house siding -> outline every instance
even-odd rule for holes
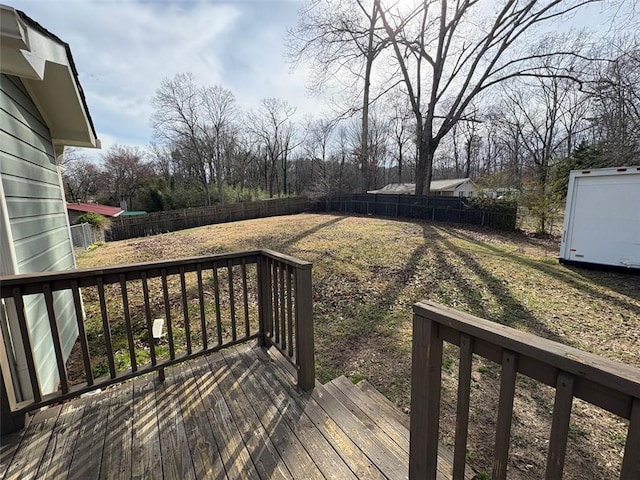
[[[26,90],[18,78],[2,74],[0,80],[0,173],[17,265],[17,272],[4,272],[20,274],[70,269],[75,267],[63,193],[61,189],[57,164],[49,130]],[[59,380],[57,374],[55,357],[43,295],[33,295],[25,298],[25,311],[29,325],[34,351],[34,356],[42,389],[45,394],[55,390]],[[54,292],[54,308],[59,327],[65,358],[69,355],[78,335],[74,307],[71,292]]]

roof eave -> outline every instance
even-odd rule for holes
[[[64,146],[72,146],[100,148],[100,143],[93,124],[69,45],[47,30],[22,12],[11,7],[0,5],[0,46],[3,60],[0,64],[0,72],[19,77],[27,90],[50,130],[56,153],[62,153]]]

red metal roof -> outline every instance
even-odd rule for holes
[[[89,213],[94,213],[102,215],[108,217],[117,217],[124,211],[118,207],[114,207],[95,203],[67,203],[67,209],[69,210],[82,212]]]

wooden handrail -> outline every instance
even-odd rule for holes
[[[562,478],[572,400],[575,396],[630,421],[620,479],[640,479],[640,369],[619,363],[524,332],[439,305],[427,302],[414,304],[412,363],[410,479],[436,478],[443,341],[460,346],[460,361],[454,457],[454,479],[462,479],[464,475],[472,353],[502,365],[502,369],[492,479],[506,479],[506,467],[510,442],[510,432],[516,373],[520,373],[556,389],[556,393],[549,444],[546,478]]]
[[[304,389],[314,388],[313,325],[311,311],[311,264],[270,250],[253,250],[244,252],[118,266],[0,277],[0,298],[5,299],[19,330],[11,335],[18,335],[26,347],[23,353],[31,382],[31,397],[20,401],[13,389],[9,357],[13,356],[8,342],[0,342],[2,377],[11,413],[16,415],[156,370],[162,380],[167,366],[235,344],[256,338],[264,345],[274,345],[295,365],[299,373],[298,383]],[[44,320],[51,334],[57,374],[61,387],[53,393],[43,392],[38,373],[25,300],[28,295],[42,298],[48,320]],[[75,313],[84,377],[79,384],[71,385],[63,357],[63,341],[60,336],[61,320],[54,306],[54,295],[67,295],[70,307]],[[95,302],[92,310],[106,354],[107,377],[96,378],[92,366],[92,351],[87,336],[81,288],[86,299],[89,292],[94,291]],[[152,334],[154,317],[162,317],[167,328],[163,342],[168,344],[168,351],[160,349]],[[126,348],[115,352],[113,330],[116,316],[127,338],[117,339],[120,346],[125,341]],[[142,366],[136,357],[136,342],[143,341],[151,363]],[[130,370],[118,370],[115,354],[129,358]],[[177,344],[176,332],[183,332],[184,340]],[[279,326],[278,338],[274,337],[274,322]]]

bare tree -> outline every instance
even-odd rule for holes
[[[549,227],[549,222],[560,198],[555,197],[550,189],[555,164],[561,159],[570,155],[574,143],[584,131],[584,120],[583,97],[577,90],[577,84],[569,79],[552,74],[559,69],[572,70],[575,64],[573,59],[559,57],[542,59],[535,77],[518,79],[504,85],[504,104],[510,112],[506,115],[517,128],[520,142],[527,154],[529,171],[529,188],[524,201],[537,218],[539,232],[546,233]]]
[[[233,120],[237,116],[238,111],[234,95],[231,91],[216,84],[216,86],[203,88],[201,92],[202,98],[204,118],[206,125],[203,129],[204,136],[212,146],[213,158],[209,157],[209,170],[211,175],[215,177],[218,193],[219,202],[224,203],[223,180],[223,164],[224,148],[229,136],[233,129]]]
[[[62,177],[67,194],[67,198],[71,201],[76,202],[86,202],[97,195],[99,188],[101,172],[100,168],[94,163],[85,158],[78,149],[70,148],[66,148],[64,154],[63,159],[61,163]]]
[[[279,173],[280,166],[286,179],[289,155],[295,146],[293,140],[295,129],[293,119],[296,109],[285,101],[274,98],[268,98],[262,100],[258,109],[248,115],[248,126],[263,155],[263,170],[265,186],[271,198],[280,190]]]
[[[411,118],[411,106],[405,93],[399,89],[395,89],[388,97],[387,106],[390,116],[389,120],[390,124],[390,135],[393,139],[393,149],[398,171],[397,178],[398,183],[403,183],[403,170],[405,166],[405,160],[407,156],[407,151],[411,146],[411,142],[414,132],[410,124]]]
[[[136,195],[141,187],[144,179],[148,178],[151,173],[151,169],[144,159],[144,154],[140,149],[133,147],[114,145],[103,155],[104,165],[104,177],[108,186],[111,198],[115,202],[127,201],[129,208],[133,208]]]
[[[382,8],[381,0],[375,0],[401,70],[416,122],[419,153],[416,174],[416,193],[428,194],[431,182],[433,157],[440,143],[457,122],[463,119],[470,103],[489,88],[511,78],[539,75],[530,61],[541,58],[575,54],[575,52],[553,51],[531,53],[526,47],[527,34],[541,25],[561,18],[596,0],[498,0],[490,15],[486,4],[477,0],[440,1],[424,0],[415,12],[402,12],[398,6],[391,9]],[[570,76],[570,72],[557,71],[552,74]],[[415,17],[416,22],[407,22],[406,17]]]
[[[193,173],[198,179],[205,190],[207,205],[211,205],[210,174],[207,168],[211,152],[207,143],[203,139],[203,102],[200,88],[196,85],[193,73],[176,74],[173,79],[164,78],[153,99],[152,104],[155,110],[151,120],[156,136],[161,140],[169,144],[174,151],[174,159],[184,164],[187,170]]]
[[[588,85],[591,89],[590,96],[595,140],[603,151],[605,165],[632,164],[640,152],[640,43],[636,37],[617,39],[606,47],[613,60],[608,62],[601,62],[596,71],[594,81]]]
[[[379,4],[375,2],[362,0],[311,0],[301,9],[297,26],[289,31],[288,46],[294,64],[305,58],[311,60],[314,71],[312,89],[321,90],[332,80],[336,80],[344,85],[344,82],[362,82],[361,125],[360,151],[361,156],[361,191],[367,191],[371,180],[368,176],[370,172],[367,146],[369,142],[369,126],[373,64],[376,59],[389,44],[384,29],[380,23]],[[378,97],[385,90],[384,86],[374,97]]]

